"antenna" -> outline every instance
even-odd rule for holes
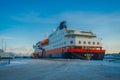
[[[4,51],[6,51],[6,40],[4,43]]]
[[[3,49],[4,44],[3,46],[4,39],[3,38],[1,42],[2,45],[1,46],[2,51]]]

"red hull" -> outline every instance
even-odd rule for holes
[[[105,50],[101,50],[101,48],[99,47],[94,47],[93,49],[93,47],[86,49],[84,48],[86,47],[77,47],[73,46],[75,47],[71,46],[72,47],[68,46],[66,47],[57,48],[50,50],[48,50],[44,52],[40,52],[33,54],[36,55],[38,57],[46,57],[51,58],[52,57],[67,58],[74,58],[87,59],[85,58],[90,57],[90,59],[101,60],[104,58]]]

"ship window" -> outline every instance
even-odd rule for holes
[[[81,41],[79,41],[79,44],[81,44]]]
[[[73,38],[74,38],[74,36],[70,36]]]
[[[87,43],[90,44],[90,41]]]
[[[64,46],[66,43],[67,42],[64,42]]]
[[[73,41],[70,41],[71,44],[73,44]]]
[[[93,46],[95,43],[96,42],[93,42]]]
[[[85,44],[86,44],[86,41],[82,42]]]
[[[99,42],[97,42],[97,45],[99,45]]]

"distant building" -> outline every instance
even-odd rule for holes
[[[10,58],[14,58],[14,54],[9,52],[4,52],[4,50],[0,49],[0,58],[6,59]]]
[[[3,52],[5,51],[2,49],[0,49],[0,53]]]

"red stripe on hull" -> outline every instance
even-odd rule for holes
[[[86,50],[86,49],[82,47],[83,48],[75,48],[67,46],[68,47],[63,47],[57,48],[50,50],[45,51],[45,54],[49,54],[60,53],[66,53],[64,52],[68,53],[66,52],[77,53],[105,53],[105,50],[98,50],[95,48],[96,49],[92,49]],[[41,55],[42,53],[43,52],[38,52],[35,54],[37,54]]]
[[[79,49],[72,48],[71,50],[70,48],[70,52],[74,53],[75,51],[75,53],[78,52],[83,52],[94,53],[98,52],[99,53],[105,53],[105,50],[91,50]]]

